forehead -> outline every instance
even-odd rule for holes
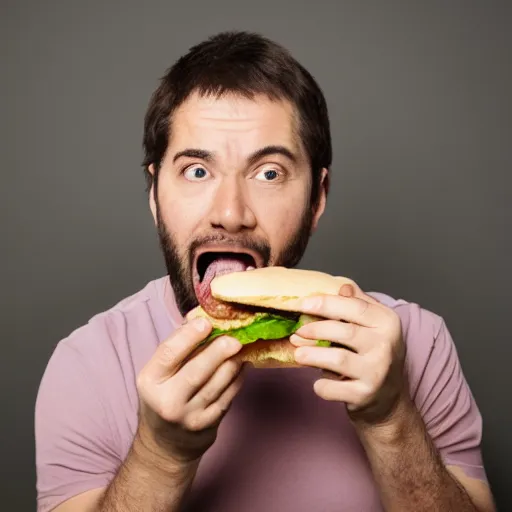
[[[205,149],[218,150],[229,147],[235,148],[239,151],[249,150],[268,145],[283,145],[300,152],[301,146],[298,135],[298,125],[296,112],[292,104],[285,100],[273,100],[263,95],[256,95],[252,99],[232,94],[228,94],[218,97],[211,95],[203,96],[195,92],[175,111],[172,120],[171,137],[169,143],[174,149],[192,144]]]

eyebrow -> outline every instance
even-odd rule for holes
[[[214,159],[212,152],[206,150],[190,148],[178,152],[174,155],[173,160],[174,164],[179,158],[184,157],[196,158],[210,162]]]
[[[284,146],[280,145],[268,145],[258,150],[248,157],[248,161],[249,165],[253,165],[258,161],[266,156],[281,155],[285,157],[294,163],[297,163],[298,159],[296,155],[291,150]],[[190,148],[183,150],[176,153],[173,158],[173,163],[175,163],[178,159],[182,157],[197,158],[209,162],[213,161],[215,158],[213,152],[196,148]]]

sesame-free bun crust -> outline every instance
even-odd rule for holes
[[[249,364],[256,368],[297,368],[303,366],[296,362],[294,358],[294,352],[296,348],[290,342],[287,338],[273,340],[261,340],[244,345],[242,348],[232,359]],[[182,364],[184,364],[207,348],[208,344],[196,348],[192,353],[187,356]]]
[[[275,309],[286,311],[297,311],[301,300],[306,297],[318,294],[326,294],[337,295],[344,284],[355,284],[349,278],[332,275],[317,271],[297,269],[291,269],[283,267],[266,267],[242,272],[235,272],[219,276],[213,279],[211,285],[212,297],[229,302]]]
[[[294,352],[296,347],[292,345],[288,339],[282,339],[278,340],[261,340],[245,345],[234,358],[253,365],[256,368],[284,368],[301,367],[301,365],[294,360]]]

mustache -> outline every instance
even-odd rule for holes
[[[270,259],[271,251],[270,245],[266,241],[246,235],[239,235],[235,237],[229,236],[223,233],[215,233],[202,236],[197,238],[192,241],[189,247],[190,263],[192,265],[193,256],[197,249],[206,244],[221,244],[229,247],[230,245],[239,248],[244,248],[259,253],[264,261],[264,265],[267,266]]]

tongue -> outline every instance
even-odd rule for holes
[[[222,257],[213,261],[208,267],[202,281],[195,284],[195,289],[197,297],[200,303],[203,304],[210,301],[211,297],[211,292],[210,285],[213,279],[217,276],[229,273],[245,271],[247,268],[247,263],[246,263],[240,259],[234,258]]]

